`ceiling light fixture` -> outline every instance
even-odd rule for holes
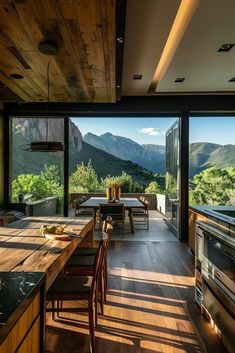
[[[177,78],[176,78],[174,82],[177,83],[181,83],[185,81],[185,78],[181,77]]]
[[[133,80],[141,80],[142,79],[142,75],[140,74],[136,74],[134,75],[133,76]]]
[[[25,151],[34,152],[55,152],[64,151],[64,147],[62,143],[57,141],[48,141],[48,132],[49,128],[48,121],[49,101],[50,93],[50,88],[49,73],[50,61],[48,61],[47,70],[47,90],[48,88],[47,95],[47,100],[46,117],[45,115],[46,123],[46,140],[44,141],[38,141],[32,142],[29,144],[24,145],[20,146],[21,149]]]
[[[24,76],[20,74],[14,73],[13,72],[10,76],[15,79],[20,80],[24,78]]]
[[[149,88],[148,93],[153,94],[151,93],[156,93],[156,89],[159,82],[165,74],[167,69],[170,64],[173,57],[187,28],[188,24],[189,24],[194,13],[199,3],[199,0],[192,0],[190,1],[186,0],[182,0],[178,10],[173,24],[167,40],[153,77]]]
[[[58,50],[58,47],[56,43],[55,42],[47,41],[42,41],[41,43],[40,41],[38,48],[41,53],[45,55],[53,55],[57,54]]]
[[[230,43],[224,43],[226,44],[222,44],[218,50],[218,52],[227,52],[229,51],[233,48],[234,44]]]
[[[118,44],[123,44],[123,37],[117,37],[117,39],[116,39]]]

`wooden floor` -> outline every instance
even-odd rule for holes
[[[105,307],[105,317],[99,319],[99,325],[96,332],[97,353],[157,353],[164,352],[168,353],[187,352],[193,353],[200,352],[210,352],[222,353],[227,352],[209,324],[201,315],[194,301],[194,277],[193,258],[186,245],[178,242],[127,242],[120,242],[116,241],[111,243],[109,254],[109,282],[108,301]],[[49,315],[47,319],[46,347],[48,353],[89,353],[89,340],[86,316],[63,313],[63,318],[52,321]]]

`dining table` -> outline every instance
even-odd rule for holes
[[[123,204],[124,205],[124,209],[129,211],[130,212],[130,216],[129,218],[130,220],[131,232],[134,233],[134,230],[133,217],[131,217],[132,209],[134,208],[141,209],[145,208],[145,205],[137,198],[121,198],[117,200],[108,201],[108,199],[104,197],[92,197],[81,203],[79,207],[87,209],[85,208],[93,209],[94,211],[94,219],[96,219],[96,214],[99,209],[99,205],[102,204],[113,204],[113,203],[117,205],[119,204]]]

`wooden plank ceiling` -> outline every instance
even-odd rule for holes
[[[115,0],[0,0],[0,86],[12,91],[12,97],[18,96],[20,101],[27,102],[36,102],[47,101],[48,90],[47,77],[47,66],[50,59],[49,77],[50,81],[50,101],[59,102],[116,102],[115,65]],[[45,55],[39,52],[38,46],[41,41],[50,41],[56,43],[58,47],[58,53],[54,55]],[[16,80],[10,76],[16,73],[24,76],[22,80]],[[0,100],[6,99],[4,95],[0,96]]]

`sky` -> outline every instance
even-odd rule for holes
[[[83,135],[90,132],[99,136],[100,135],[109,132],[114,135],[127,137],[140,144],[150,144],[165,145],[165,134],[174,122],[176,118],[105,118],[92,118],[88,117],[84,118],[80,117],[71,119],[76,124]],[[226,117],[200,118],[190,118],[190,143],[197,142],[210,142],[224,145],[227,144],[235,144],[235,117]]]

